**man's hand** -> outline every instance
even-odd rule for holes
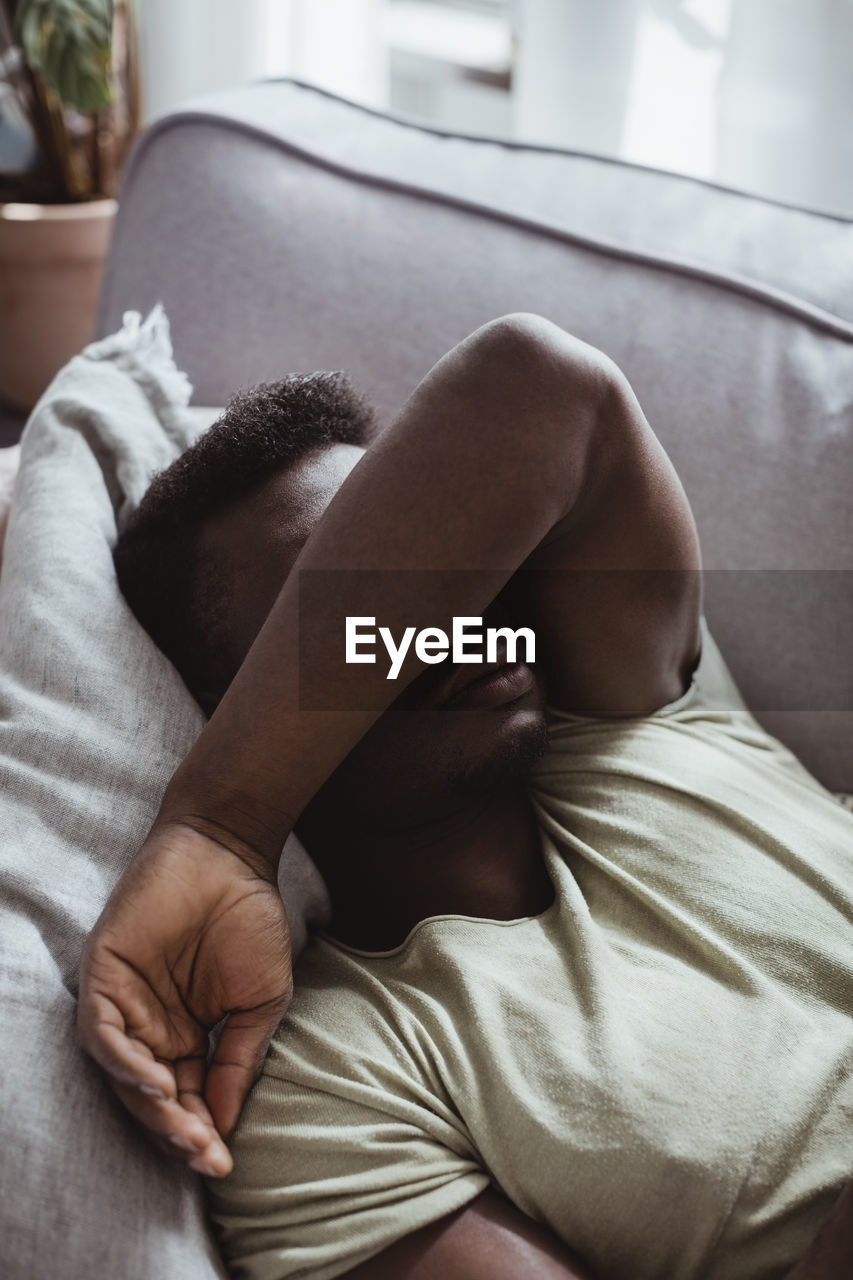
[[[113,893],[83,950],[77,1023],[83,1048],[103,1067],[116,1094],[162,1147],[200,1172],[215,1176],[229,1173],[233,1162],[224,1141],[233,1129],[249,1089],[260,1073],[269,1041],[290,1002],[291,988],[289,930],[273,869],[259,857],[241,856],[216,840],[180,823],[156,825]],[[208,1030],[227,1015],[210,1067],[206,1067]]]

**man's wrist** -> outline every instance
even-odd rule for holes
[[[181,802],[167,792],[152,829],[152,834],[157,832],[191,842],[197,837],[212,843],[241,861],[254,873],[266,878],[275,878],[287,832],[280,836],[271,828],[263,823],[249,805],[244,806],[223,804],[200,807]]]

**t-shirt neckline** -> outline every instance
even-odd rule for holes
[[[413,925],[403,941],[393,948],[377,951],[356,947],[334,937],[325,930],[317,930],[314,936],[336,949],[358,958],[374,960],[393,959],[407,950],[415,938],[428,926],[451,923],[460,923],[486,927],[510,928],[543,921],[559,910],[561,902],[559,886],[555,880],[547,851],[543,849],[546,867],[554,889],[554,897],[547,907],[541,912],[507,920],[456,913],[442,913],[427,917]]]

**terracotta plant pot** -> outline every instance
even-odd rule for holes
[[[117,202],[111,198],[64,205],[0,204],[0,399],[23,410],[31,408],[58,369],[92,338],[101,277]]]

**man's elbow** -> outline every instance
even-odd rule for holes
[[[617,382],[624,379],[615,362],[601,350],[573,335],[543,316],[530,312],[512,312],[488,322],[469,337],[471,366],[479,378],[486,380],[494,395],[505,403],[543,408],[550,404],[557,410],[572,402],[598,407]]]
[[[595,438],[603,404],[623,376],[613,361],[601,351],[535,313],[513,312],[482,325],[457,349],[464,358],[464,396],[479,408],[477,419],[487,423],[492,446],[523,444],[526,453],[542,451],[544,457],[556,460],[568,450],[576,457],[585,455]]]

